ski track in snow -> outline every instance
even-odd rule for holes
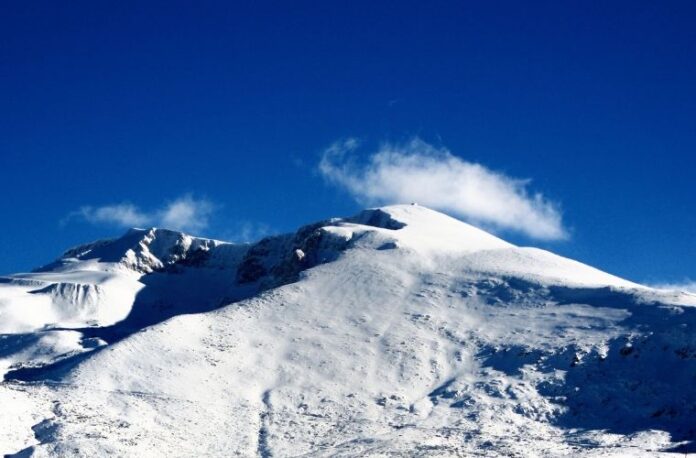
[[[129,231],[123,238],[79,246],[37,272],[0,278],[0,406],[0,451],[12,456],[310,456],[669,456],[696,446],[696,392],[692,389],[696,374],[696,295],[650,289],[538,249],[519,248],[464,223],[419,206],[394,206],[366,211],[352,218],[327,220],[253,245],[234,245],[159,229]]]

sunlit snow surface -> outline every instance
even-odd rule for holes
[[[251,245],[234,245],[158,229],[129,231],[123,238],[80,246],[38,272],[0,278],[0,404],[0,452],[22,456],[565,456],[674,456],[671,451],[696,449],[696,307],[696,295],[649,289],[539,249],[516,247],[485,232],[426,208],[410,205],[368,210],[355,217],[329,220]]]

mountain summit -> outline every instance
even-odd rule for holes
[[[654,456],[687,447],[696,439],[696,332],[696,295],[647,288],[540,249],[515,246],[473,226],[418,205],[399,205],[366,210],[353,217],[329,219],[251,244],[233,244],[162,229],[132,229],[120,238],[95,242],[70,249],[57,260],[33,272],[0,278],[0,435],[0,451],[18,456],[543,456]]]

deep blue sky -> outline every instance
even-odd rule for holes
[[[327,186],[315,170],[320,152],[335,140],[351,136],[372,144],[418,137],[511,176],[534,179],[531,188],[560,203],[572,237],[564,242],[541,243],[513,234],[500,234],[516,243],[541,246],[637,281],[681,281],[696,274],[696,2],[356,2],[4,2],[0,9],[0,272],[22,271],[51,260],[70,245],[123,232],[118,228],[75,221],[60,225],[66,215],[84,205],[103,205],[127,201],[149,209],[189,192],[221,204],[204,236],[231,235],[242,221],[264,224],[279,232],[325,217],[354,213],[360,206],[344,192]]]

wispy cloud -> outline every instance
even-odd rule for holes
[[[661,283],[651,284],[652,288],[672,290],[687,292],[696,294],[696,280],[689,280],[687,279],[682,282],[668,283]]]
[[[191,232],[197,232],[208,228],[210,217],[215,209],[215,205],[206,199],[197,199],[187,194],[165,204],[159,208],[148,211],[143,210],[137,206],[130,203],[123,203],[96,207],[92,206],[84,206],[68,215],[63,221],[64,224],[72,220],[78,219],[94,224],[105,224],[123,227],[135,227],[154,226]]]
[[[346,189],[356,200],[369,205],[416,202],[460,216],[475,223],[502,229],[515,230],[537,239],[553,240],[564,239],[567,235],[558,206],[539,193],[533,193],[528,190],[529,180],[513,178],[491,170],[480,164],[466,161],[454,155],[445,148],[438,148],[418,139],[402,144],[384,144],[377,151],[370,155],[366,163],[359,164],[352,154],[358,149],[359,143],[356,139],[348,139],[334,143],[324,151],[319,166],[320,173],[330,182]]]
[[[128,203],[120,203],[122,204],[109,205],[100,207],[84,206],[77,211],[72,213],[69,218],[80,217],[89,222],[94,224],[101,223],[132,227],[137,226],[144,226],[150,224],[152,220],[151,215],[144,213],[137,207]]]
[[[250,221],[242,221],[233,224],[227,232],[223,234],[225,240],[240,243],[249,243],[258,241],[265,237],[277,233],[268,224]]]
[[[195,232],[207,228],[209,224],[209,219],[214,210],[215,206],[210,201],[203,199],[194,199],[191,195],[187,195],[167,204],[158,214],[162,226],[174,229],[191,231]]]

